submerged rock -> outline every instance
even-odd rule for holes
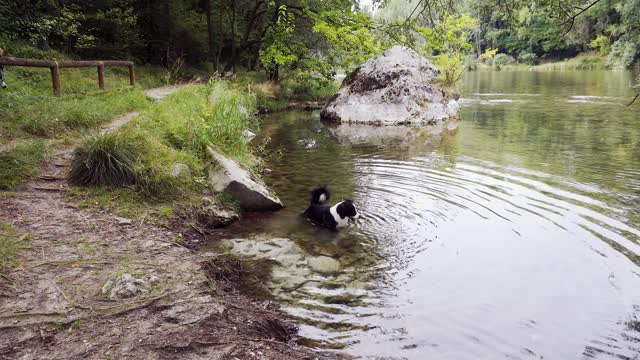
[[[323,274],[334,274],[340,271],[340,262],[330,257],[326,256],[318,256],[316,257],[312,257],[308,259],[308,264],[311,269],[316,272]]]
[[[447,98],[447,94],[435,84],[439,71],[431,62],[408,47],[394,46],[376,58],[368,61],[356,69],[345,78],[339,91],[331,97],[321,113],[321,117],[326,120],[341,123],[358,123],[376,125],[433,125],[458,115],[458,105],[455,100]]]
[[[297,143],[306,149],[312,149],[316,147],[317,147],[317,141],[314,139],[302,139],[297,141]]]
[[[213,191],[227,193],[238,202],[241,209],[245,211],[268,211],[277,210],[283,207],[281,201],[271,193],[263,181],[256,177],[240,166],[237,162],[226,157],[220,154],[211,148],[207,149],[212,158],[218,165],[209,173],[209,184]]]

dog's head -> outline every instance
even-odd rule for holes
[[[354,220],[359,219],[360,215],[355,206],[351,200],[346,200],[344,201],[343,201],[339,204],[338,205],[336,210],[340,217],[344,218],[348,217]]]

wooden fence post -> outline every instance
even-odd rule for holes
[[[57,65],[50,67],[54,92],[55,96],[61,96],[62,94],[60,83],[59,68]]]
[[[98,79],[100,91],[105,89],[104,70],[104,64],[102,63],[100,63],[97,68],[98,70]]]
[[[128,66],[129,70],[130,84],[131,86],[135,86],[135,75],[134,66],[135,65],[131,64],[129,65]]]

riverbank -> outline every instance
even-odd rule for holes
[[[80,142],[74,140],[55,146],[45,162],[46,166],[27,183],[3,192],[1,197],[2,241],[12,245],[3,250],[0,289],[4,301],[0,311],[0,354],[12,358],[31,356],[38,358],[161,358],[179,355],[192,358],[287,359],[317,358],[321,356],[294,344],[296,329],[269,301],[257,301],[241,292],[246,286],[261,287],[260,281],[250,264],[219,254],[197,252],[199,245],[216,238],[215,231],[200,224],[192,210],[206,193],[200,182],[204,175],[202,148],[193,136],[195,118],[214,124],[220,121],[231,122],[228,111],[233,110],[239,126],[222,133],[205,134],[203,129],[196,134],[213,136],[220,151],[234,157],[257,174],[260,169],[260,159],[241,134],[253,114],[250,98],[216,81],[208,87],[203,85],[186,86],[163,102],[147,104],[140,114],[130,113],[103,127],[102,135]],[[132,145],[136,152],[135,174],[145,176],[129,186],[78,187],[67,185],[67,175],[73,168],[73,149],[77,144],[82,154],[91,154],[95,139],[114,138],[117,149]],[[122,297],[106,284],[122,282],[133,292]],[[170,176],[176,164],[186,165],[188,172]],[[213,113],[210,100],[217,104]]]
[[[596,54],[586,53],[568,59],[544,61],[540,63],[523,63],[515,61],[512,57],[507,63],[493,64],[487,64],[480,62],[477,63],[477,70],[495,70],[518,71],[526,70],[533,71],[556,71],[579,70],[609,70],[612,68],[608,63],[606,56],[601,56]]]

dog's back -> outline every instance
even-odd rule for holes
[[[329,211],[330,207],[331,206],[323,205],[330,197],[330,192],[326,186],[315,188],[311,193],[310,206],[303,212],[307,217],[317,224],[331,228],[335,228],[336,223]]]

